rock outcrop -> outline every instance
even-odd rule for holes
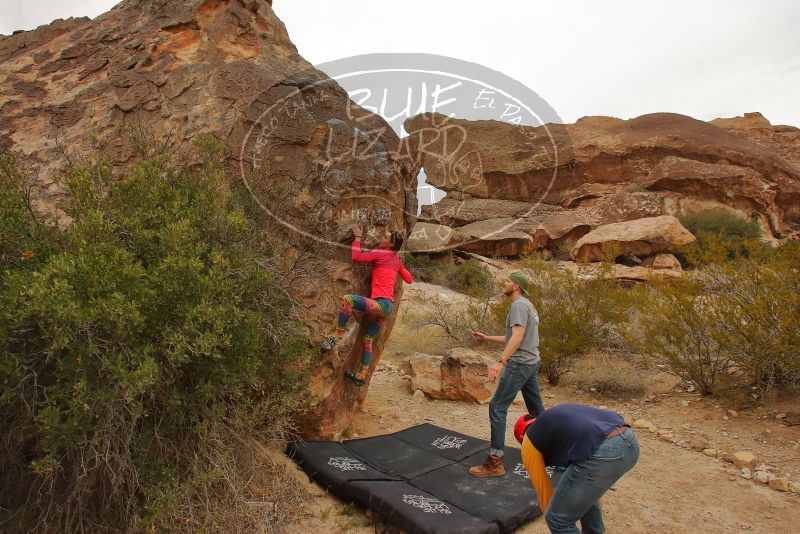
[[[658,113],[627,120],[604,117],[585,117],[574,124],[527,127],[491,121],[466,121],[428,113],[406,120],[410,148],[426,172],[429,183],[449,193],[438,205],[424,207],[421,217],[430,222],[440,222],[456,229],[499,218],[520,218],[519,229],[534,238],[537,229],[544,229],[549,238],[545,246],[559,258],[566,259],[573,244],[587,232],[603,225],[668,215],[674,216],[722,208],[759,221],[767,237],[787,237],[800,228],[800,129],[772,125],[758,114],[732,119],[719,119],[708,123],[677,114]],[[514,255],[529,248],[520,235],[515,247],[504,247],[504,252]],[[488,254],[494,247],[489,243],[482,252]]]
[[[621,255],[641,257],[646,257],[669,252],[694,241],[695,237],[681,225],[677,218],[670,216],[660,216],[604,225],[590,232],[577,241],[571,252],[572,259],[580,262],[603,261],[612,261]]]
[[[98,18],[60,20],[32,31],[0,37],[0,150],[13,152],[22,166],[39,180],[35,198],[39,207],[57,209],[65,196],[55,179],[65,160],[88,157],[96,150],[109,161],[118,175],[141,154],[156,148],[177,158],[188,157],[193,138],[210,133],[223,142],[230,157],[229,180],[244,180],[265,210],[265,220],[293,243],[297,261],[294,296],[303,304],[303,318],[313,342],[333,323],[342,293],[367,291],[368,269],[351,265],[347,248],[342,246],[349,223],[358,222],[367,230],[367,241],[388,226],[409,235],[416,210],[416,165],[402,154],[399,140],[384,120],[352,104],[345,91],[299,56],[283,25],[266,0],[126,0]],[[308,417],[307,435],[334,437],[346,427],[368,391],[344,381],[342,369],[355,367],[360,357],[359,335],[353,341],[319,358],[312,369],[311,390],[318,400]],[[374,345],[376,364],[393,323],[390,319]]]

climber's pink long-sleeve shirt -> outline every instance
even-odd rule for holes
[[[384,249],[377,249],[365,252],[361,250],[361,242],[359,238],[352,243],[351,250],[352,261],[359,263],[373,263],[371,294],[372,299],[384,298],[394,302],[394,290],[396,277],[398,272],[406,283],[410,284],[414,281],[411,274],[404,266],[396,251]]]

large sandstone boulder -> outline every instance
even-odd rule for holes
[[[68,158],[85,158],[97,149],[119,174],[142,153],[157,148],[178,158],[188,157],[188,149],[199,134],[211,134],[226,143],[230,181],[245,180],[265,210],[265,220],[295,246],[289,253],[296,260],[294,292],[313,343],[332,325],[343,293],[368,291],[369,268],[352,266],[345,241],[349,224],[359,222],[367,231],[367,243],[388,226],[409,235],[416,210],[416,165],[400,151],[400,141],[383,119],[352,104],[346,92],[299,56],[283,25],[265,0],[206,1],[126,0],[96,19],[69,19],[10,36],[0,36],[0,150],[14,152],[25,169],[40,180],[33,196],[39,207],[58,209],[65,193],[54,179]],[[348,343],[320,357],[311,370],[311,391],[317,400],[303,425],[306,435],[331,438],[345,429],[367,393],[367,388],[355,388],[343,378],[343,369],[356,367],[360,357],[360,336],[354,335]],[[396,314],[392,315],[373,346],[377,363]]]
[[[450,349],[446,356],[439,356],[420,353],[415,353],[404,361],[403,366],[406,373],[411,376],[411,385],[412,391],[419,389],[430,398],[442,400],[462,400],[483,403],[488,402],[496,389],[496,383],[490,382],[487,377],[489,366],[495,361],[489,357],[465,348]]]
[[[435,204],[423,206],[419,219],[424,221],[431,220],[450,226],[457,227],[493,218],[516,218],[523,217],[536,208],[529,203],[510,200],[496,199],[470,198],[456,199],[449,195]]]
[[[670,216],[660,216],[619,223],[603,225],[587,234],[577,241],[571,252],[573,260],[581,262],[611,260],[621,255],[625,255],[642,257],[675,251],[679,247],[693,242],[695,238],[690,232],[681,225],[677,218]]]
[[[751,130],[713,124],[676,114],[657,113],[626,120],[603,117],[586,117],[573,124],[527,127],[492,121],[468,121],[427,113],[410,118],[405,124],[411,150],[425,169],[429,183],[447,191],[459,191],[477,198],[498,199],[576,207],[591,199],[602,200],[613,194],[622,195],[624,209],[615,214],[619,202],[607,202],[597,208],[603,210],[602,224],[644,217],[671,214],[668,210],[675,198],[695,198],[692,188],[684,186],[669,199],[659,191],[650,193],[643,189],[649,175],[665,157],[672,156],[713,165],[730,166],[722,169],[703,169],[704,176],[730,175],[731,167],[747,169],[742,185],[760,176],[766,185],[774,188],[774,209],[765,207],[760,191],[754,204],[778,237],[800,228],[800,160],[781,148],[796,143],[796,132],[771,128],[769,142],[761,142]],[[705,185],[698,191],[700,200],[741,205],[741,195],[726,196],[726,181],[704,179]],[[740,189],[741,194],[748,195],[746,187]]]

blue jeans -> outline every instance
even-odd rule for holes
[[[554,494],[545,513],[545,520],[552,534],[580,534],[575,522],[580,521],[583,534],[601,534],[605,532],[599,502],[600,497],[637,463],[639,456],[639,445],[632,428],[620,435],[604,441],[590,458],[578,464],[573,464],[566,468],[557,468],[552,477]]]
[[[496,390],[489,404],[489,415],[491,431],[491,448],[489,453],[502,457],[504,453],[504,444],[506,429],[506,421],[508,408],[514,400],[517,394],[521,391],[528,411],[531,415],[538,416],[544,409],[537,379],[537,374],[542,362],[531,364],[523,364],[512,360],[507,362],[501,376]]]

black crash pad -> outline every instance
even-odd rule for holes
[[[489,448],[489,442],[430,424],[422,424],[393,434],[340,442],[297,442],[289,445],[287,452],[313,479],[341,498],[358,502],[386,516],[389,522],[413,534],[502,534],[512,531],[540,514],[537,499],[521,461],[519,449],[507,447],[505,456],[506,476],[476,479],[467,473],[467,467],[482,463]]]

